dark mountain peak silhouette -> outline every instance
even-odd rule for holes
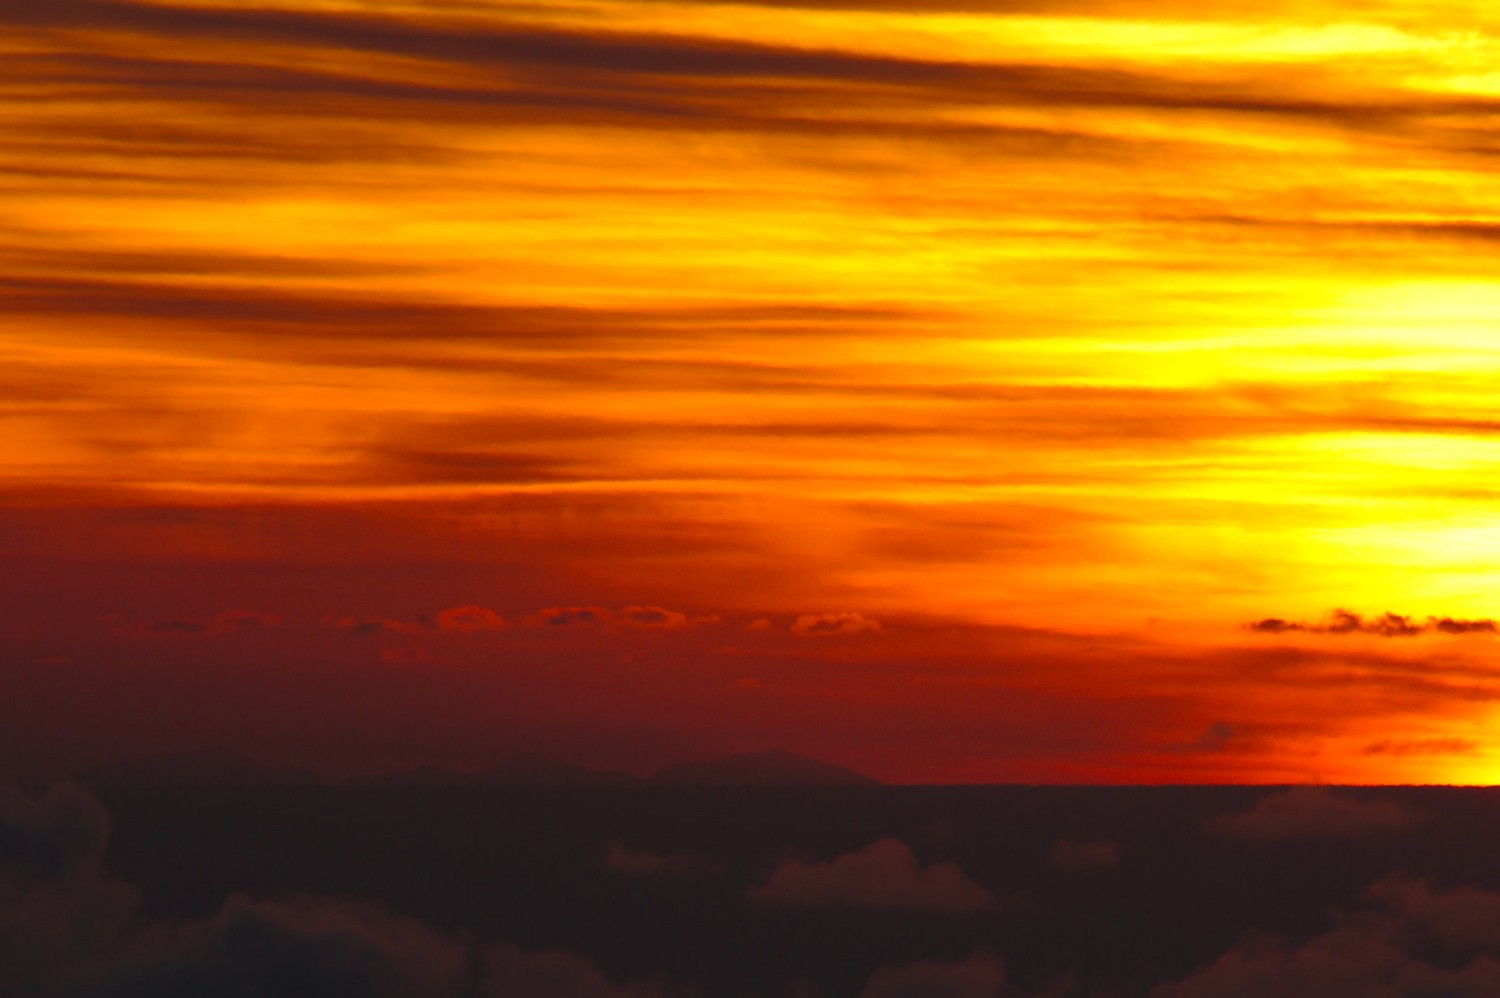
[[[359,785],[380,786],[623,786],[639,783],[638,778],[626,772],[594,769],[578,765],[560,762],[541,755],[524,755],[504,761],[486,770],[468,770],[427,765],[403,771],[360,778],[351,782]]]
[[[710,762],[677,764],[665,767],[650,777],[649,782],[660,785],[741,786],[878,786],[880,781],[859,772],[783,749],[773,749],[732,755]]]
[[[618,787],[646,784],[662,786],[876,786],[881,782],[855,771],[780,748],[728,756],[717,760],[669,765],[643,781],[628,772],[590,768],[535,754],[518,756],[481,771],[431,765],[351,779],[347,785],[382,787],[489,787],[522,786]],[[78,781],[97,788],[159,787],[163,788],[309,786],[322,782],[312,773],[295,767],[262,763],[223,745],[155,754],[130,761],[100,765],[76,774]]]
[[[193,749],[160,753],[128,761],[96,766],[76,774],[76,779],[92,787],[191,787],[312,786],[321,782],[313,773],[295,767],[267,764],[254,760],[227,746],[218,745]]]
[[[635,775],[622,771],[594,769],[574,764],[564,763],[539,755],[523,755],[506,761],[479,774],[483,783],[495,785],[585,785],[608,786],[632,785],[641,782]]]
[[[399,787],[408,786],[469,786],[474,784],[476,773],[469,771],[431,765],[423,765],[412,768],[392,772],[358,776],[345,780],[346,785],[355,786]]]

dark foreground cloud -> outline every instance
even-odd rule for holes
[[[1279,840],[1351,836],[1402,830],[1411,825],[1416,818],[1391,801],[1367,801],[1323,787],[1307,786],[1293,788],[1263,797],[1248,811],[1221,817],[1209,823],[1209,830],[1225,836],[1251,840]]]
[[[1500,894],[1471,888],[1438,890],[1421,881],[1395,877],[1379,882],[1366,893],[1366,908],[1341,918],[1335,928],[1298,946],[1279,938],[1247,939],[1189,978],[1154,990],[1151,998],[1290,998],[1315,995],[1345,995],[1366,998],[1411,998],[1418,995],[1460,998],[1500,994]]]
[[[463,947],[416,922],[322,899],[272,903],[233,896],[214,918],[168,929],[143,938],[83,977],[73,993],[94,996],[148,995],[171,998],[207,995],[284,996],[346,995],[391,998],[422,994],[438,997],[466,995],[467,955]]]
[[[137,901],[136,893],[130,886],[104,877],[100,865],[111,829],[108,812],[96,798],[75,786],[57,786],[35,799],[10,788],[0,788],[0,994],[24,993],[60,969],[85,961],[109,947],[126,927]]]
[[[617,842],[609,849],[604,863],[609,871],[633,878],[672,878],[684,876],[694,871],[700,864],[697,858],[689,854],[656,852],[649,850],[631,848]]]
[[[335,995],[350,998],[624,998],[652,994],[653,990],[615,986],[590,962],[565,952],[526,953],[512,946],[477,947],[440,933],[422,923],[365,906],[317,898],[272,902],[232,897],[214,918],[143,936],[127,950],[83,976],[64,993],[88,998],[236,996],[247,998],[318,998]]]
[[[1076,872],[1111,869],[1119,864],[1119,845],[1112,841],[1085,841],[1057,840],[1049,851],[1049,862],[1053,868],[1065,871]]]
[[[859,998],[999,998],[1005,983],[1004,967],[999,960],[985,953],[977,953],[962,962],[923,962],[896,967],[881,968],[872,975]]]
[[[591,962],[566,952],[526,952],[510,945],[484,945],[444,934],[420,922],[365,905],[315,897],[269,901],[234,895],[210,918],[176,922],[141,919],[134,888],[106,876],[101,865],[110,832],[109,814],[94,796],[76,787],[61,785],[38,797],[0,787],[0,994],[42,998],[331,998],[649,998],[662,993],[654,986],[615,985]]]

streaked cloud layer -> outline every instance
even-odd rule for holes
[[[873,716],[826,750],[915,778],[1490,780],[1494,635],[1440,625],[1496,615],[1496,358],[1500,24],[1481,3],[954,3],[400,2],[162,3],[62,0],[0,3],[5,22],[0,212],[0,533],[17,574],[53,565],[19,593],[12,635],[17,683],[42,659],[132,655],[102,643],[85,654],[61,619],[197,622],[215,640],[255,639],[352,681],[367,659],[329,647],[328,619],[435,623],[377,630],[391,661],[501,662],[543,687],[558,654],[517,621],[606,607],[591,655],[641,661],[639,642],[680,642],[633,679],[683,718],[776,683],[789,660],[834,704],[910,699],[935,734],[963,715],[953,683],[999,690],[990,725],[1007,730],[1038,696],[1091,734],[1066,747],[1004,735],[926,747],[898,764],[888,741],[921,737]],[[816,741],[818,711],[767,702],[735,738]],[[561,685],[540,704],[587,755],[638,700],[607,722],[571,706]],[[283,624],[266,634],[213,623],[248,605]],[[1396,648],[1374,626],[1393,608],[1420,633]],[[744,666],[683,700],[681,688],[727,659]],[[1463,753],[1365,752],[1369,744],[1466,745]],[[421,641],[495,642],[490,652],[425,649]],[[1372,627],[1315,626],[1342,606]],[[1073,650],[1057,660],[1020,650],[1042,638]],[[685,719],[683,745],[708,745]]]

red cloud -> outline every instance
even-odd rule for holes
[[[505,620],[498,614],[492,610],[472,605],[467,605],[446,609],[439,612],[436,619],[436,629],[445,632],[470,633],[503,629],[508,626]]]
[[[791,630],[794,634],[805,636],[833,636],[850,635],[868,632],[879,632],[883,629],[878,622],[859,613],[845,612],[843,613],[803,614],[793,623]]]

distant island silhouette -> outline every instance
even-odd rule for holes
[[[387,773],[359,776],[327,785],[383,787],[491,787],[514,786],[620,787],[641,786],[880,786],[882,782],[860,772],[782,748],[734,754],[710,761],[680,763],[667,766],[644,778],[621,770],[596,769],[532,754],[513,757],[487,769],[473,770],[427,765]],[[266,764],[224,745],[149,755],[133,760],[93,767],[74,774],[77,781],[96,788],[318,786],[326,783],[313,773],[293,766]]]

